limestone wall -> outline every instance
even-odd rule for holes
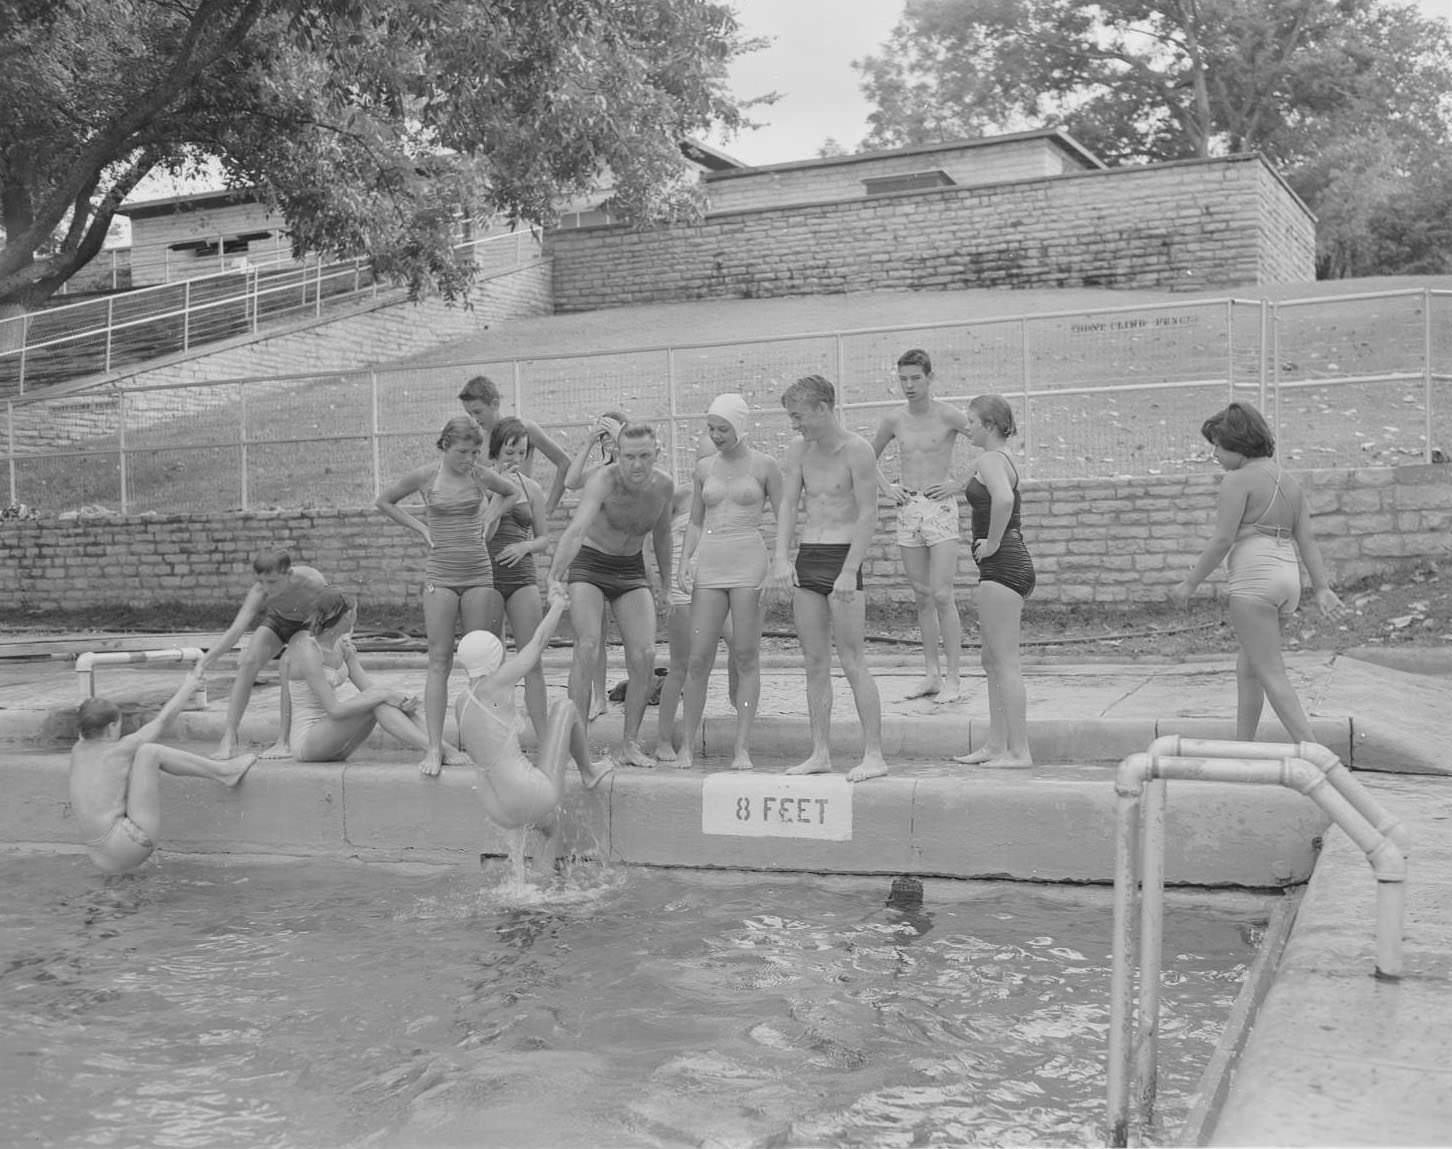
[[[1314,221],[1258,155],[1228,157],[1073,173],[972,187],[956,187],[771,209],[714,213],[698,224],[634,231],[621,227],[591,227],[554,232],[546,243],[554,258],[554,298],[558,312],[692,299],[828,294],[868,290],[949,290],[984,287],[1108,286],[1197,290],[1244,284],[1311,281],[1314,277]]]
[[[85,607],[121,601],[139,604],[173,601],[235,603],[250,584],[250,555],[264,547],[281,546],[371,602],[416,603],[424,560],[415,537],[369,509],[119,517],[0,522],[0,601],[40,609]],[[1023,514],[1027,540],[1040,575],[1033,603],[1049,607],[1085,602],[1124,604],[1161,600],[1166,589],[1185,575],[1211,530],[1216,480],[1208,476],[1166,478],[1025,482]],[[1434,465],[1304,473],[1320,545],[1338,583],[1446,558],[1452,517],[1452,466]],[[870,601],[911,601],[893,540],[893,513],[885,505],[864,572]],[[966,553],[960,563],[960,595],[967,595],[977,577]]]

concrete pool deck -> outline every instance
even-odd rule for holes
[[[700,770],[619,769],[593,793],[570,788],[572,824],[592,827],[596,840],[579,844],[625,862],[1020,877],[1039,880],[1102,880],[1112,844],[1104,830],[1113,807],[1112,764],[1162,733],[1230,737],[1235,694],[1232,663],[1042,663],[1026,668],[1036,769],[1008,772],[956,766],[945,760],[983,741],[988,717],[981,673],[966,678],[968,701],[947,708],[905,698],[921,671],[910,656],[873,657],[892,776],[849,789],[839,776],[810,779],[822,789],[784,790],[779,771],[806,753],[804,683],[794,659],[764,666],[756,773],[725,773],[732,719],[719,670],[713,681]],[[1452,1010],[1452,710],[1449,678],[1409,672],[1342,655],[1297,653],[1287,660],[1320,739],[1339,754],[1412,835],[1403,980],[1373,980],[1373,881],[1366,860],[1339,829],[1328,830],[1290,941],[1209,1140],[1214,1144],[1417,1145],[1452,1141],[1452,1069],[1446,1033]],[[261,762],[236,792],[181,778],[163,783],[166,848],[460,858],[506,848],[503,836],[484,827],[471,797],[472,770],[449,769],[437,782],[420,780],[407,755],[376,737],[349,765]],[[0,842],[60,849],[73,841],[65,800],[65,757],[78,690],[72,664],[0,660],[0,770],[7,801],[0,805]],[[1170,881],[1195,881],[1209,847],[1229,856],[1217,882],[1269,886],[1302,881],[1313,857],[1306,840],[1320,830],[1306,800],[1282,791],[1240,786],[1214,794],[1172,791]],[[117,667],[100,673],[98,691],[145,707],[168,694],[178,672]],[[208,707],[183,713],[173,737],[197,745],[219,734],[229,679],[212,679]],[[839,676],[834,692],[834,754],[843,771],[860,745],[850,691]],[[242,733],[256,743],[270,743],[277,731],[275,676],[258,687]],[[364,659],[381,683],[416,692],[423,686],[421,659],[377,654]],[[786,807],[810,836],[774,836],[758,816],[767,802],[774,818]],[[591,726],[591,745],[603,752],[619,740],[619,706]],[[858,833],[843,837],[820,813],[839,796],[847,798]],[[1296,819],[1296,847],[1267,837],[1263,818],[1283,822]],[[567,662],[553,652],[546,663],[552,697],[561,693]],[[743,808],[757,820],[744,827],[704,825]],[[653,707],[641,732],[647,748],[655,741]]]

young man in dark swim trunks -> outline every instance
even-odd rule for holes
[[[874,451],[868,441],[842,427],[836,415],[834,385],[819,375],[800,378],[781,395],[794,431],[801,435],[788,447],[772,586],[793,587],[794,618],[803,649],[807,681],[807,699],[813,746],[809,759],[787,771],[788,775],[830,772],[831,649],[834,642],[842,668],[851,686],[864,738],[863,760],[846,775],[853,783],[887,774],[881,747],[881,711],[878,691],[865,663],[865,604],[861,568],[877,519],[877,475]],[[788,557],[800,501],[805,501],[805,521],[794,571]]]
[[[272,550],[259,552],[252,563],[256,578],[234,620],[226,632],[197,665],[203,672],[212,662],[231,650],[247,627],[256,619],[253,634],[242,654],[230,697],[222,739],[212,758],[219,760],[231,759],[236,754],[240,721],[244,714],[257,673],[286,646],[292,635],[304,629],[319,594],[328,583],[322,574],[310,566],[292,564],[288,552]]]
[[[638,734],[653,681],[657,607],[666,610],[672,563],[671,508],[675,482],[656,466],[658,447],[653,427],[633,422],[620,430],[618,460],[594,471],[585,483],[580,502],[558,545],[550,568],[549,583],[567,584],[575,639],[568,694],[580,714],[586,713],[600,642],[600,624],[607,603],[614,614],[625,648],[627,682],[621,762],[650,767],[656,762],[639,747]],[[647,536],[652,539],[659,581],[650,581],[642,552]]]

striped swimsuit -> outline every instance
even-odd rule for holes
[[[474,588],[494,586],[490,558],[482,537],[482,512],[488,493],[476,482],[472,489],[458,494],[443,494],[434,490],[438,475],[433,481],[420,489],[426,507],[426,522],[432,544],[425,569],[425,589],[448,589],[458,593]]]
[[[980,581],[999,583],[1027,599],[1036,584],[1036,576],[1031,559],[1021,536],[1021,500],[1016,467],[1005,457],[1014,473],[1012,511],[996,552],[980,561],[975,558],[980,572]],[[975,475],[965,489],[965,497],[971,508],[971,530],[974,540],[987,539],[991,519],[992,497],[988,489]]]
[[[495,589],[507,600],[518,590],[538,585],[534,554],[527,554],[512,566],[500,563],[499,555],[502,548],[517,542],[527,542],[533,539],[533,520],[527,505],[516,504],[506,511],[499,520],[495,533],[487,542],[490,558],[493,564],[493,577]]]

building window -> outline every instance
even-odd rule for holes
[[[869,197],[894,193],[925,190],[948,186],[955,186],[955,182],[941,169],[892,175],[864,178],[862,182]]]

